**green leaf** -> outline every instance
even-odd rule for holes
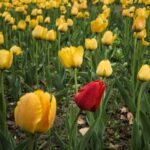
[[[134,150],[141,150],[142,149],[141,144],[141,129],[140,131],[139,125],[135,119],[133,126],[132,131],[131,147],[131,149]]]
[[[118,79],[116,79],[116,83],[121,94],[125,102],[125,103],[133,113],[135,113],[136,107],[135,106],[135,102],[133,102],[133,100],[129,95],[128,91],[126,90]]]
[[[13,146],[9,138],[5,137],[1,132],[0,135],[0,149],[3,150],[14,150],[13,147]]]

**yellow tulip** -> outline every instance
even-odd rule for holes
[[[138,39],[144,39],[147,35],[146,29],[144,29],[139,32],[134,32],[133,36],[137,38]]]
[[[38,22],[39,23],[43,23],[43,19],[44,20],[42,15],[38,15],[36,18],[36,19]]]
[[[142,66],[139,71],[137,77],[138,80],[146,81],[150,81],[150,65],[146,64],[142,65]]]
[[[77,15],[78,13],[78,7],[74,6],[73,6],[71,10],[71,15]]]
[[[115,39],[116,39],[116,35],[112,35],[114,34],[110,31],[106,31],[103,36],[101,40],[102,44],[108,45],[112,45]]]
[[[90,39],[89,38],[85,39],[85,45],[86,49],[92,50],[96,50],[97,48],[97,40],[94,38]]]
[[[50,23],[50,17],[46,17],[44,21],[46,23]]]
[[[7,50],[3,49],[1,49],[0,52],[0,69],[9,69],[11,67],[13,59],[13,53]]]
[[[108,60],[102,60],[98,65],[96,72],[98,74],[96,75],[103,76],[109,77],[112,73],[113,72],[110,61]]]
[[[53,125],[55,119],[56,113],[56,100],[54,96],[46,92],[44,92],[41,90],[37,90],[37,91],[30,93],[28,93],[21,97],[16,106],[14,114],[16,124],[22,128],[24,130],[31,133],[40,132],[47,132]]]
[[[53,41],[57,40],[56,39],[56,31],[52,30],[49,30],[46,35],[46,40]]]
[[[68,29],[68,24],[66,23],[62,23],[64,24],[60,24],[58,27],[58,30],[62,32],[66,32]]]
[[[11,47],[10,50],[13,54],[18,55],[22,54],[22,52],[21,48],[15,45]]]
[[[115,0],[101,0],[104,5],[112,4],[114,1]]]
[[[68,26],[73,26],[73,20],[71,19],[67,19],[67,22]]]
[[[91,28],[92,32],[103,32],[106,28],[108,25],[108,20],[100,17],[96,18],[98,19],[92,21],[91,24]]]
[[[20,20],[18,23],[17,27],[19,28],[17,29],[24,30],[25,30],[26,26],[26,22],[24,20]]]
[[[42,40],[46,39],[46,35],[48,31],[48,29],[39,25],[37,25],[32,32],[32,36],[37,39],[44,39]]]
[[[135,31],[139,31],[143,30],[146,26],[146,21],[145,17],[139,16],[137,16],[134,20],[132,27],[133,30]]]
[[[36,28],[34,27],[38,25],[38,21],[36,19],[32,19],[29,21],[29,25],[31,29]]]
[[[0,32],[0,44],[3,44],[4,42],[4,37],[2,32]]]
[[[80,67],[83,61],[83,55],[84,51],[82,46],[75,47],[71,46],[72,47],[66,47],[61,49],[58,53],[59,58],[61,63],[62,63],[65,68],[67,68]]]

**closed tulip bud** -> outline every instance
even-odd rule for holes
[[[30,22],[31,18],[30,15],[27,15],[25,19],[26,22]]]
[[[115,39],[116,39],[116,35],[112,35],[114,34],[110,31],[106,31],[103,36],[101,40],[102,44],[108,45],[112,45],[113,44]]]
[[[146,81],[150,81],[150,65],[146,64],[142,65],[142,66],[139,71],[137,77],[138,80]]]
[[[46,40],[51,41],[55,41],[56,39],[56,31],[53,30],[49,30],[46,35]]]
[[[81,12],[77,12],[79,13],[75,16],[79,19],[84,17],[84,13],[80,11]]]
[[[40,132],[47,132],[53,125],[55,119],[56,111],[56,100],[54,96],[46,92],[44,92],[41,90],[37,90],[37,91],[30,93],[28,93],[21,97],[16,106],[14,114],[16,124],[24,130],[31,133]]]
[[[17,28],[21,30],[25,30],[26,26],[26,22],[24,20],[20,20],[18,23]]]
[[[0,44],[3,44],[4,42],[4,37],[2,32],[0,32]]]
[[[84,51],[82,46],[75,47],[71,46],[71,47],[62,48],[58,53],[59,58],[61,63],[62,63],[65,68],[67,68],[80,67],[83,61],[83,55]]]
[[[17,30],[17,26],[16,25],[12,25],[12,30]]]
[[[38,15],[36,19],[38,22],[39,23],[43,23],[43,16],[42,15]]]
[[[97,110],[102,98],[103,94],[105,90],[105,85],[103,81],[101,80],[96,80],[94,81],[93,81],[87,84],[80,89],[76,94],[74,98],[74,99],[76,103],[80,109],[85,110],[91,111],[93,112]]]
[[[23,53],[20,47],[19,47],[15,45],[11,47],[10,50],[13,54],[18,55],[22,54]]]
[[[46,36],[48,29],[39,25],[37,25],[32,32],[32,36],[37,39],[46,39]]]
[[[60,10],[62,14],[65,14],[67,11],[65,6],[60,6]]]
[[[139,16],[135,18],[132,26],[132,30],[136,31],[140,31],[144,29],[145,29],[146,25],[146,18],[141,16]]]
[[[77,15],[78,13],[78,8],[74,6],[73,6],[71,10],[71,15]]]
[[[96,71],[97,75],[102,76],[109,77],[112,73],[113,72],[110,61],[108,60],[103,60],[98,64],[97,69]]]
[[[62,32],[66,32],[68,29],[68,24],[66,23],[62,23],[64,24],[60,24],[58,27],[58,30]]]
[[[97,48],[97,40],[94,38],[90,39],[89,38],[85,39],[85,45],[86,49],[92,50],[96,50]]]
[[[38,21],[36,19],[32,19],[29,21],[29,25],[31,29],[36,28],[34,27],[38,25]]]
[[[50,17],[46,17],[44,21],[46,23],[50,23]]]
[[[0,69],[9,69],[11,67],[13,59],[13,53],[7,50],[1,49],[0,52]]]
[[[73,20],[71,19],[67,19],[67,22],[68,26],[73,26]]]

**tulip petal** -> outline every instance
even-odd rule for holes
[[[47,132],[49,128],[49,118],[50,104],[50,97],[49,93],[45,92],[45,94],[42,90],[38,90],[34,92],[39,98],[41,103],[42,109],[42,115],[41,119],[36,128],[36,131],[39,132]]]
[[[39,98],[33,93],[28,93],[26,94],[19,99],[21,100],[17,103],[17,107],[15,109],[15,120],[16,124],[26,131],[31,132],[29,133],[34,133],[37,125],[41,119],[42,113],[41,104]]]

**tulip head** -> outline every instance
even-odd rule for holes
[[[13,54],[18,55],[22,54],[22,52],[21,48],[15,45],[11,47],[10,50]]]
[[[7,50],[1,49],[0,52],[0,69],[9,69],[11,67],[13,59],[13,53]]]
[[[101,40],[102,44],[108,45],[112,45],[113,44],[115,39],[116,39],[116,35],[112,35],[114,34],[110,31],[106,31],[103,36]]]
[[[140,31],[144,29],[145,29],[146,25],[146,18],[142,16],[137,16],[134,20],[132,27],[132,30],[135,31]]]
[[[28,93],[21,97],[17,104],[16,108],[14,113],[15,119],[16,124],[24,130],[31,133],[40,132],[47,132],[52,126],[53,125],[56,113],[56,100],[54,96],[46,92],[44,92],[41,90],[37,90],[37,91],[30,93]]]
[[[146,64],[142,65],[142,66],[139,71],[137,77],[138,80],[146,81],[150,81],[150,65]]]
[[[98,64],[97,69],[96,71],[97,75],[102,76],[109,77],[112,73],[113,72],[110,61],[108,60],[103,60]]]
[[[21,30],[25,30],[26,26],[26,22],[24,20],[20,20],[18,23],[17,28]]]
[[[106,18],[98,17],[97,19],[92,21],[91,24],[91,31],[95,33],[95,32],[99,32],[97,33],[102,32],[106,29],[106,28],[108,25],[108,20]]]
[[[105,90],[105,85],[103,81],[101,80],[95,80],[97,81],[93,81],[87,84],[80,89],[76,94],[74,98],[74,100],[80,109],[91,111],[96,111],[101,101],[103,94]]]
[[[2,32],[0,32],[0,44],[3,44],[4,42],[4,37]]]
[[[80,67],[82,63],[83,59],[83,55],[84,51],[82,46],[75,47],[71,46],[72,47],[66,47],[61,49],[58,53],[59,58],[61,63],[62,63],[65,68],[67,68]]]
[[[85,39],[85,45],[86,49],[92,50],[96,50],[97,48],[97,40],[94,38],[90,39],[89,38]]]

